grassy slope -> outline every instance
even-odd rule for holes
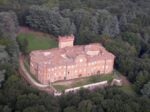
[[[23,40],[25,37],[28,41],[28,51],[30,52],[34,50],[39,50],[42,49],[40,50],[47,49],[57,47],[57,42],[48,35],[43,35],[45,36],[39,35],[37,35],[32,33],[24,34],[26,33],[22,33],[17,37],[21,40]]]
[[[113,74],[109,74],[107,75],[98,75],[87,77],[85,78],[72,81],[72,83],[70,84],[64,84],[66,83],[62,84],[58,84],[54,83],[53,85],[57,90],[62,91],[69,88],[81,86],[89,84],[98,82],[108,80],[106,81],[110,82],[114,79],[112,78],[116,78],[117,76]]]

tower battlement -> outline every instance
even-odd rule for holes
[[[74,35],[69,35],[71,36],[60,36],[58,37],[59,43],[59,48],[70,47],[68,46],[72,47],[74,43]]]

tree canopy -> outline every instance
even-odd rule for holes
[[[150,1],[148,0],[72,0],[0,0],[0,87],[0,112],[76,112],[149,112],[150,108],[150,58]],[[17,71],[19,47],[25,54],[27,54],[26,47],[28,43],[25,39],[22,43],[16,40],[17,32],[18,34],[19,25],[29,27],[35,30],[44,32],[55,35],[55,36],[73,34],[75,35],[75,44],[86,44],[96,42],[101,43],[116,56],[115,64],[115,68],[129,79],[135,90],[137,95],[129,95],[117,88],[107,88],[105,89],[92,91],[82,90],[75,94],[71,93],[60,97],[54,97],[45,93],[38,91],[31,87],[20,78]]]

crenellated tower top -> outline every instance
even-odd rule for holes
[[[72,47],[74,44],[74,35],[72,34],[73,35],[65,36],[60,36],[58,37],[59,43],[59,48],[70,47],[68,46]]]

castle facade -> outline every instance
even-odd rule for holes
[[[30,72],[43,84],[47,84],[58,81],[64,80],[68,80],[77,78],[88,77],[90,76],[100,74],[98,75],[103,75],[107,74],[112,73],[113,69],[114,62],[115,56],[111,53],[106,50],[102,45],[98,43],[94,43],[87,45],[73,45],[74,41],[74,36],[72,35],[70,36],[65,36],[61,37],[61,36],[58,38],[59,42],[59,46],[58,48],[54,48],[47,50],[40,50],[32,51],[30,54]]]

